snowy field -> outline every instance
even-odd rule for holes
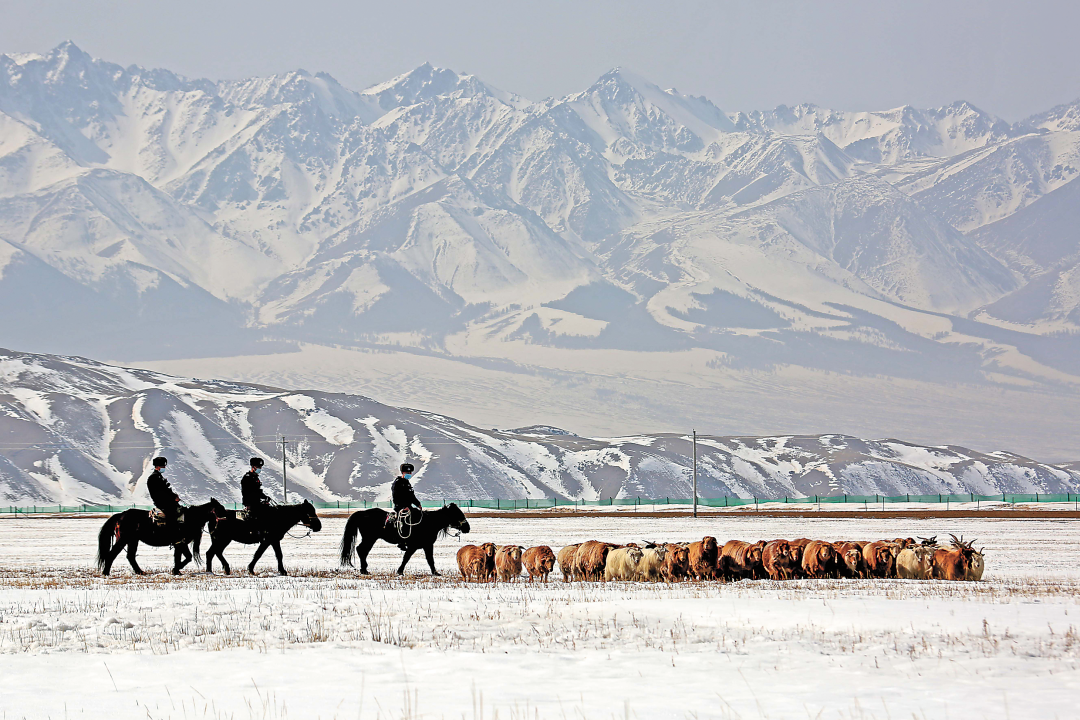
[[[102,579],[91,569],[93,540],[101,518],[0,519],[0,718],[707,718],[1074,718],[1080,690],[1080,523],[1068,520],[921,520],[722,517],[705,519],[631,517],[608,518],[476,518],[464,541],[561,545],[592,538],[619,541],[797,537],[862,539],[957,532],[985,547],[988,570],[979,584],[885,580],[655,584],[462,585],[452,559],[460,542],[449,538],[436,546],[436,561],[446,578],[428,578],[423,558],[415,558],[405,579],[391,577],[401,553],[382,543],[372,555],[373,578],[336,569],[336,550],[345,519],[329,518],[320,534],[284,542],[289,578],[272,575],[273,558],[263,558],[260,576],[169,576],[169,554],[143,546],[139,559],[150,575],[133,579],[122,555],[114,578]],[[241,572],[252,550],[233,544],[225,554]]]

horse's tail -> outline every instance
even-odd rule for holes
[[[113,541],[118,535],[118,527],[122,514],[115,514],[106,521],[99,532],[98,541],[98,552],[96,558],[96,564],[99,571],[103,571],[105,566],[106,560],[112,549]]]
[[[342,539],[340,549],[340,562],[341,566],[353,567],[353,557],[355,544],[363,511],[352,514],[348,519]]]

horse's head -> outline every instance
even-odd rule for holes
[[[454,503],[450,503],[446,508],[449,513],[449,526],[457,530],[462,533],[469,533],[471,528],[468,520],[462,510]]]
[[[321,519],[318,516],[316,510],[310,500],[305,500],[302,504],[303,516],[299,524],[306,526],[313,532],[319,532],[322,527]]]
[[[207,504],[207,509],[209,514],[209,518],[211,531],[214,529],[216,522],[226,517],[226,511],[223,505],[214,498],[211,498]]]

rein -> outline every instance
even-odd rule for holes
[[[310,536],[312,532],[311,526],[304,522],[305,518],[289,526],[288,530],[286,528],[285,534],[294,539],[302,539]],[[297,536],[292,534],[291,529],[296,524],[301,524],[308,528],[305,534]],[[275,507],[282,507],[283,509],[298,508],[302,506],[293,506],[275,505]]]

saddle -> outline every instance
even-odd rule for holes
[[[167,520],[165,515],[159,508],[152,508],[148,513],[153,523],[160,528],[164,528],[167,524]],[[183,526],[185,519],[184,512],[182,508],[177,515],[177,527],[179,528]],[[179,546],[186,543],[182,538],[175,541],[172,545]],[[119,526],[116,531],[119,532]]]
[[[167,520],[165,515],[159,508],[154,508],[148,511],[151,519],[156,525],[163,526],[167,524]],[[184,512],[182,509],[177,516],[177,524],[182,525],[185,520]]]

